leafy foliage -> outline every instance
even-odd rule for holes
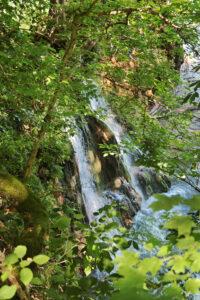
[[[97,95],[96,82],[100,85],[112,108],[129,131],[129,137],[124,143],[124,147],[134,152],[137,147],[142,151],[138,163],[152,166],[171,175],[187,179],[189,174],[197,177],[196,164],[199,159],[199,133],[187,131],[193,115],[189,112],[181,113],[183,100],[171,93],[180,81],[178,70],[183,56],[182,42],[194,45],[197,40],[195,25],[198,21],[200,5],[199,1],[176,0],[172,1],[92,0],[77,1],[29,0],[25,2],[20,0],[10,1],[2,0],[0,4],[0,43],[0,121],[0,158],[1,172],[13,174],[8,178],[14,182],[15,189],[10,191],[5,187],[5,182],[0,181],[1,219],[0,227],[2,251],[0,257],[1,278],[0,299],[11,299],[16,295],[21,299],[35,298],[48,299],[114,299],[132,299],[133,293],[140,299],[150,299],[156,296],[165,299],[182,298],[199,291],[199,281],[192,273],[200,271],[199,256],[198,225],[192,216],[174,216],[165,223],[164,228],[174,231],[175,245],[171,242],[156,249],[156,255],[144,257],[140,256],[139,247],[131,232],[119,225],[117,208],[109,204],[98,212],[96,221],[88,225],[78,205],[69,201],[65,205],[57,200],[63,191],[58,185],[58,180],[64,180],[63,169],[66,160],[71,158],[71,148],[68,137],[74,132],[74,120],[81,119],[94,114],[90,107],[90,99]],[[151,206],[156,210],[163,209],[169,210],[175,204],[187,202],[179,197],[168,199],[160,195],[158,201]],[[26,187],[22,192],[26,199],[28,190],[35,201],[18,205],[10,203],[8,198],[17,198],[21,184],[16,177],[24,180]],[[114,145],[101,145],[104,155],[120,155],[118,147]],[[198,95],[199,81],[192,83],[193,92],[184,100],[194,103]],[[192,212],[199,210],[199,199],[196,195],[189,204]],[[150,253],[155,249],[151,241],[146,241],[145,249]],[[154,115],[152,110],[157,105],[163,109]],[[41,254],[37,251],[37,241],[43,249]],[[34,250],[38,253],[31,258],[28,253]],[[27,248],[21,244],[22,240],[31,246]],[[134,248],[132,252],[123,252],[130,247]],[[122,255],[114,259],[121,250]],[[41,212],[44,205],[46,211]],[[37,236],[43,237],[38,241]]]
[[[1,263],[0,269],[1,275],[0,279],[3,285],[0,289],[0,298],[3,300],[12,299],[17,292],[19,295],[25,299],[27,299],[26,293],[22,290],[22,285],[27,286],[30,284],[34,276],[32,271],[30,268],[26,268],[33,262],[34,262],[38,265],[44,264],[48,262],[49,257],[45,255],[39,255],[32,258],[28,257],[26,260],[22,259],[26,256],[27,250],[27,246],[19,245],[14,249],[13,253],[6,256],[5,257],[3,252],[0,251]],[[13,285],[8,285],[5,283],[10,283]]]

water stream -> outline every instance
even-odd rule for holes
[[[124,127],[118,122],[117,118],[110,108],[106,103],[105,99],[100,96],[95,98],[93,97],[90,102],[93,110],[94,111],[102,110],[103,109],[105,117],[103,119],[104,122],[113,133],[119,145],[121,144],[126,134],[126,131]],[[137,169],[134,164],[134,156],[138,155],[137,154],[137,153],[132,154],[128,153],[122,148],[121,148],[120,152],[123,163],[130,177],[130,180],[133,187],[141,196],[143,199],[144,197],[143,192],[140,185],[139,184],[135,175],[135,173]]]
[[[81,186],[81,190],[85,208],[86,213],[88,218],[90,222],[94,219],[94,217],[93,213],[99,209],[106,204],[104,200],[98,193],[95,185],[94,178],[88,158],[87,148],[86,143],[83,132],[80,128],[77,128],[77,133],[73,136],[71,138],[71,142],[74,150],[76,163],[77,163],[79,173],[79,177]]]
[[[92,170],[91,162],[88,157],[89,145],[89,134],[88,128],[85,133],[84,133],[82,128],[77,128],[77,133],[71,139],[75,154],[75,157],[78,168],[81,186],[82,195],[86,212],[90,222],[94,219],[93,213],[108,202],[105,190],[100,190],[97,186],[94,174]],[[159,239],[164,239],[165,235],[160,229],[160,225],[162,222],[162,213],[164,212],[153,213],[149,206],[155,200],[152,196],[148,200],[144,201],[144,192],[135,175],[137,169],[134,163],[134,158],[137,153],[130,154],[125,151],[122,147],[120,153],[122,164],[129,174],[130,180],[129,185],[143,198],[142,207],[134,219],[135,229],[142,234],[149,231]],[[120,145],[126,135],[126,131],[102,96],[96,96],[91,99],[90,102],[91,107],[98,117],[109,129],[113,134],[118,144]],[[199,73],[195,72],[193,68],[200,60],[193,55],[190,50],[186,46],[185,53],[185,60],[181,68],[180,73],[183,83],[183,84],[178,87],[176,92],[179,94],[183,94],[187,89],[188,85],[195,80],[199,79]],[[179,182],[173,182],[171,189],[165,194],[169,195],[173,195],[177,194],[186,198],[197,192],[185,183]],[[199,130],[200,126],[200,122],[198,122],[198,116],[199,112],[196,112],[191,126],[195,130]],[[179,206],[176,211],[181,214],[187,211],[186,207]],[[98,111],[103,111],[103,117],[99,116]],[[115,198],[119,197],[118,193]]]

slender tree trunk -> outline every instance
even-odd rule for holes
[[[72,23],[71,34],[69,43],[65,50],[64,56],[63,56],[62,60],[62,64],[57,88],[56,88],[52,97],[49,102],[46,114],[43,121],[42,125],[38,133],[36,140],[33,145],[32,150],[28,159],[24,172],[24,177],[23,175],[24,180],[28,179],[31,176],[38,152],[39,149],[42,141],[45,135],[48,124],[51,122],[51,115],[53,111],[59,100],[60,84],[63,80],[65,75],[65,68],[69,60],[73,54],[76,44],[77,40],[77,36],[79,28],[81,18],[88,15],[91,11],[92,9],[99,0],[93,0],[90,5],[86,10],[79,14],[74,16]],[[52,4],[57,2],[56,0],[52,0]]]
[[[24,173],[24,180],[25,180],[31,176],[36,159],[41,143],[45,135],[48,124],[51,122],[51,115],[54,110],[55,107],[59,100],[60,83],[63,81],[65,72],[65,68],[68,62],[72,55],[76,45],[78,28],[78,18],[74,18],[74,22],[72,24],[72,28],[70,40],[68,46],[66,47],[64,55],[62,59],[62,65],[60,73],[58,85],[54,92],[53,96],[52,97],[49,102],[46,114],[43,121],[42,125],[39,131],[35,142],[34,142],[32,150],[27,162]]]

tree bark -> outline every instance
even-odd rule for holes
[[[70,40],[68,46],[66,47],[64,55],[62,59],[62,67],[60,73],[58,85],[52,97],[49,102],[46,114],[43,121],[42,125],[38,133],[36,140],[33,145],[33,147],[25,168],[24,175],[24,180],[25,180],[31,176],[38,152],[39,149],[46,132],[46,129],[51,120],[51,115],[59,99],[60,83],[63,81],[64,77],[64,71],[68,61],[72,55],[76,45],[78,29],[78,18],[75,17],[73,22],[72,24],[72,28]]]

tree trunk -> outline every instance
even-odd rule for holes
[[[69,60],[73,54],[76,44],[77,40],[77,36],[81,18],[88,15],[91,11],[94,6],[99,0],[92,0],[91,4],[88,9],[84,11],[79,14],[75,14],[73,18],[73,20],[71,24],[71,34],[68,46],[65,48],[65,52],[63,57],[62,60],[62,65],[60,73],[60,77],[58,83],[58,85],[51,99],[50,99],[46,114],[43,121],[41,128],[38,133],[36,140],[33,145],[33,147],[25,168],[24,173],[24,177],[23,175],[24,180],[28,179],[31,176],[38,152],[39,149],[46,132],[47,126],[51,121],[51,114],[59,100],[60,84],[64,79],[65,72],[65,68]],[[52,4],[54,4],[58,1],[52,0]]]
[[[48,124],[51,122],[51,115],[55,107],[59,100],[60,83],[63,81],[64,77],[64,71],[68,61],[72,55],[75,48],[77,37],[79,23],[78,25],[78,19],[79,18],[75,17],[73,22],[72,25],[71,37],[70,38],[69,44],[66,48],[64,55],[62,59],[62,67],[60,72],[60,76],[57,88],[56,88],[54,93],[52,97],[49,102],[46,114],[43,121],[42,125],[38,133],[36,140],[33,145],[33,147],[25,168],[24,175],[24,180],[25,180],[31,176],[38,152],[39,149],[42,141],[45,135]]]

